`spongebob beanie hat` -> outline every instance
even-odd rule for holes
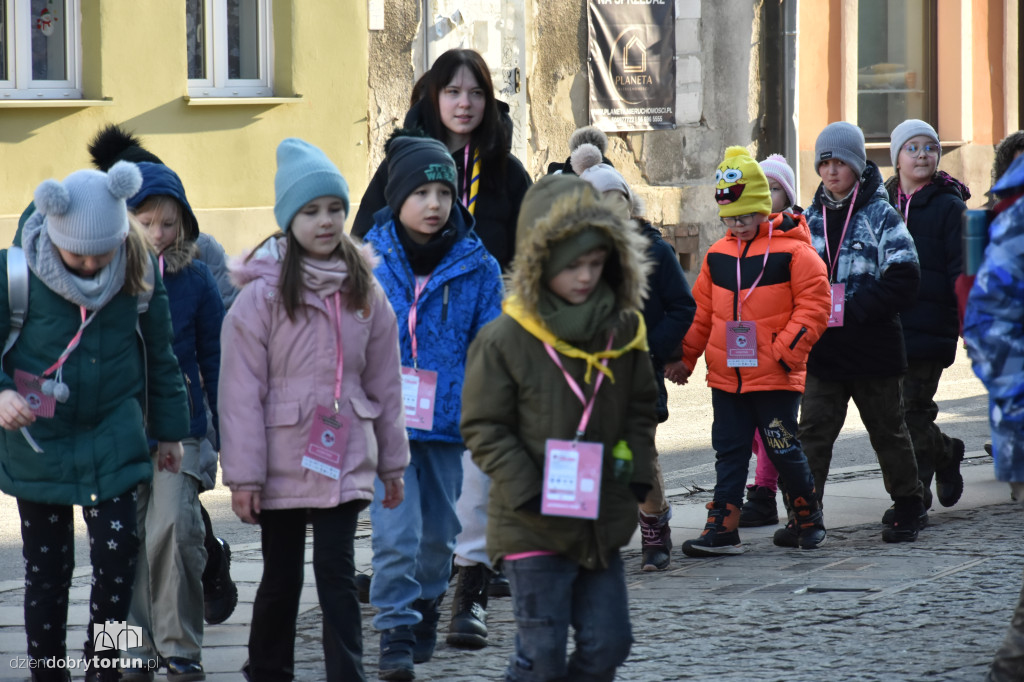
[[[729,146],[725,152],[725,158],[716,171],[716,201],[719,205],[719,216],[724,217],[731,217],[748,214],[759,213],[767,215],[771,213],[772,202],[768,182],[760,166],[749,154],[746,148],[741,146]]]
[[[457,173],[454,160],[444,144],[434,138],[414,136],[401,136],[390,139],[387,148],[388,180],[385,190],[385,199],[393,214],[397,217],[405,200],[417,187],[432,182],[440,182],[448,186],[452,192],[453,200],[457,200]]]
[[[299,138],[285,138],[279,145],[276,152],[277,168],[275,179],[275,201],[274,212],[277,223],[283,231],[287,231],[295,215],[308,203],[320,197],[326,196],[339,197],[342,201],[347,216],[349,209],[349,194],[347,182],[335,165],[322,150]]]

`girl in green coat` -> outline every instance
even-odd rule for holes
[[[24,265],[7,270],[7,261],[20,253],[0,252],[0,302],[0,336],[6,338],[12,333],[8,290],[22,273],[27,279],[29,308],[19,337],[3,358],[0,392],[0,489],[18,499],[26,567],[25,626],[34,680],[70,680],[69,672],[55,663],[66,658],[67,601],[74,565],[72,505],[81,505],[90,536],[93,577],[85,655],[88,680],[117,680],[118,653],[132,644],[126,624],[139,545],[136,533],[136,486],[152,477],[153,465],[144,422],[144,408],[148,407],[150,433],[159,441],[155,459],[160,470],[178,471],[182,450],[179,440],[188,434],[188,412],[184,388],[171,346],[172,330],[166,294],[159,276],[148,274],[155,265],[143,234],[130,223],[124,200],[136,192],[142,179],[135,164],[120,162],[107,173],[91,170],[76,171],[62,182],[47,180],[35,190],[35,212],[25,225],[22,237]],[[148,299],[148,308],[142,313],[139,298]]]

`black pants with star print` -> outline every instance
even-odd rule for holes
[[[66,657],[66,634],[69,592],[74,568],[73,506],[40,503],[18,499],[26,574],[24,616],[29,658]],[[119,496],[82,509],[90,540],[90,554],[93,571],[90,601],[90,622],[86,637],[88,656],[92,644],[95,623],[124,622],[128,616],[139,544],[136,519],[136,494],[134,488]],[[120,652],[116,649],[96,651],[99,656],[117,656]]]

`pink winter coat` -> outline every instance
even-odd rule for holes
[[[301,466],[317,406],[333,404],[337,347],[336,326],[325,302],[306,289],[294,322],[290,321],[276,291],[280,271],[275,240],[267,242],[250,261],[232,264],[232,279],[242,288],[223,323],[221,339],[222,347],[219,394],[223,480],[232,490],[260,491],[262,509],[327,508],[358,499],[372,500],[375,475],[384,480],[401,478],[410,458],[402,403],[398,332],[395,315],[380,286],[375,286],[369,313],[349,310],[342,296],[343,374],[339,412],[350,420],[348,443],[339,481]]]

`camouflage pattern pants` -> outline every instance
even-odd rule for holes
[[[910,435],[904,417],[901,377],[877,377],[839,381],[823,380],[808,373],[801,408],[798,435],[815,481],[815,488],[822,497],[833,454],[833,447],[847,416],[848,403],[852,398],[859,411],[882,472],[885,487],[892,499],[914,497],[923,498],[923,487],[919,481],[916,460]]]
[[[912,440],[917,462],[919,478],[925,486],[929,486],[936,469],[945,467],[954,463],[955,459],[953,440],[941,430],[935,421],[939,411],[934,399],[944,366],[938,362],[910,362],[907,373],[903,379],[903,392],[905,408],[905,420]]]

